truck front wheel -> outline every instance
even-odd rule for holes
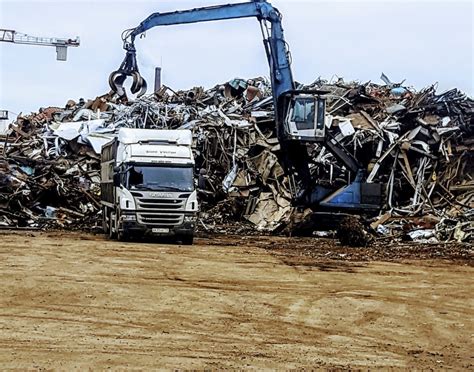
[[[128,231],[118,229],[118,226],[117,229],[117,239],[120,241],[124,242],[129,240],[130,239],[130,235],[129,235]]]
[[[182,235],[177,239],[181,241],[183,245],[191,245],[193,244],[193,240],[194,236],[192,235]]]
[[[109,225],[110,223],[109,216],[108,212],[107,207],[102,207],[102,225],[104,234],[108,234],[109,232]]]
[[[116,235],[116,216],[114,212],[110,212],[109,216],[108,231],[109,235],[109,239],[115,239]],[[114,224],[115,226],[115,232],[114,229]]]

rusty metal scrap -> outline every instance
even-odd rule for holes
[[[281,232],[290,230],[311,212],[298,210],[291,205],[291,185],[280,164],[280,148],[275,131],[270,84],[264,77],[249,80],[236,79],[206,90],[201,87],[180,91],[164,86],[153,95],[144,96],[134,101],[114,102],[113,95],[106,94],[89,101],[68,101],[65,107],[41,109],[39,113],[16,118],[2,142],[0,168],[0,224],[7,226],[98,226],[100,214],[99,199],[99,155],[101,146],[108,141],[120,127],[167,129],[187,128],[193,131],[197,182],[201,204],[200,228],[213,231],[223,226],[238,226],[239,231]],[[434,85],[419,91],[392,82],[383,74],[384,84],[317,80],[304,88],[330,91],[327,95],[327,129],[333,139],[341,143],[366,168],[369,181],[383,183],[385,191],[385,201],[379,216],[365,220],[378,239],[409,239],[429,242],[454,240],[468,241],[473,239],[474,175],[474,101],[456,89],[438,94]],[[310,170],[320,185],[333,187],[346,185],[349,171],[319,144],[308,144],[311,155]]]

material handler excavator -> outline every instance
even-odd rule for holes
[[[281,146],[280,157],[284,170],[292,182],[294,205],[313,209],[363,212],[379,210],[381,202],[381,184],[362,182],[365,178],[365,171],[356,159],[326,131],[324,90],[297,90],[292,75],[288,45],[284,38],[281,13],[266,0],[254,0],[249,2],[205,7],[187,10],[152,14],[136,27],[123,32],[122,37],[126,54],[125,58],[117,71],[112,72],[109,78],[109,83],[113,91],[120,96],[126,95],[123,85],[127,77],[133,77],[131,92],[140,96],[146,92],[147,87],[145,81],[139,72],[136,57],[135,38],[155,26],[173,25],[232,19],[254,17],[259,21],[263,37],[263,42],[269,66],[275,114],[276,133]],[[336,157],[344,165],[351,175],[349,184],[341,189],[333,190],[320,186],[312,176],[309,168],[310,162],[307,146],[308,142],[319,142]]]

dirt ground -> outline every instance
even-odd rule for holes
[[[473,252],[471,248],[442,246],[427,248],[404,246],[356,249],[339,247],[332,241],[311,239],[256,237],[202,237],[192,246],[146,243],[123,243],[108,241],[100,235],[54,232],[0,232],[0,365],[2,369],[104,369],[108,367],[121,369],[182,368],[297,368],[306,367],[379,368],[384,367],[474,369],[474,283]]]

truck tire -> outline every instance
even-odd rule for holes
[[[184,245],[192,245],[193,243],[194,236],[192,235],[182,235],[179,239],[182,243]]]
[[[108,214],[107,207],[103,207],[102,210],[102,225],[104,234],[108,234],[109,232],[109,227],[107,219],[108,219]]]
[[[129,233],[126,231],[117,229],[117,238],[119,241],[124,242],[129,241],[130,237]]]
[[[108,231],[109,235],[109,239],[115,239],[116,237],[116,232],[113,231],[113,225],[116,223],[115,218],[115,213],[111,212],[110,211],[109,218],[109,222],[108,227],[109,227]]]

